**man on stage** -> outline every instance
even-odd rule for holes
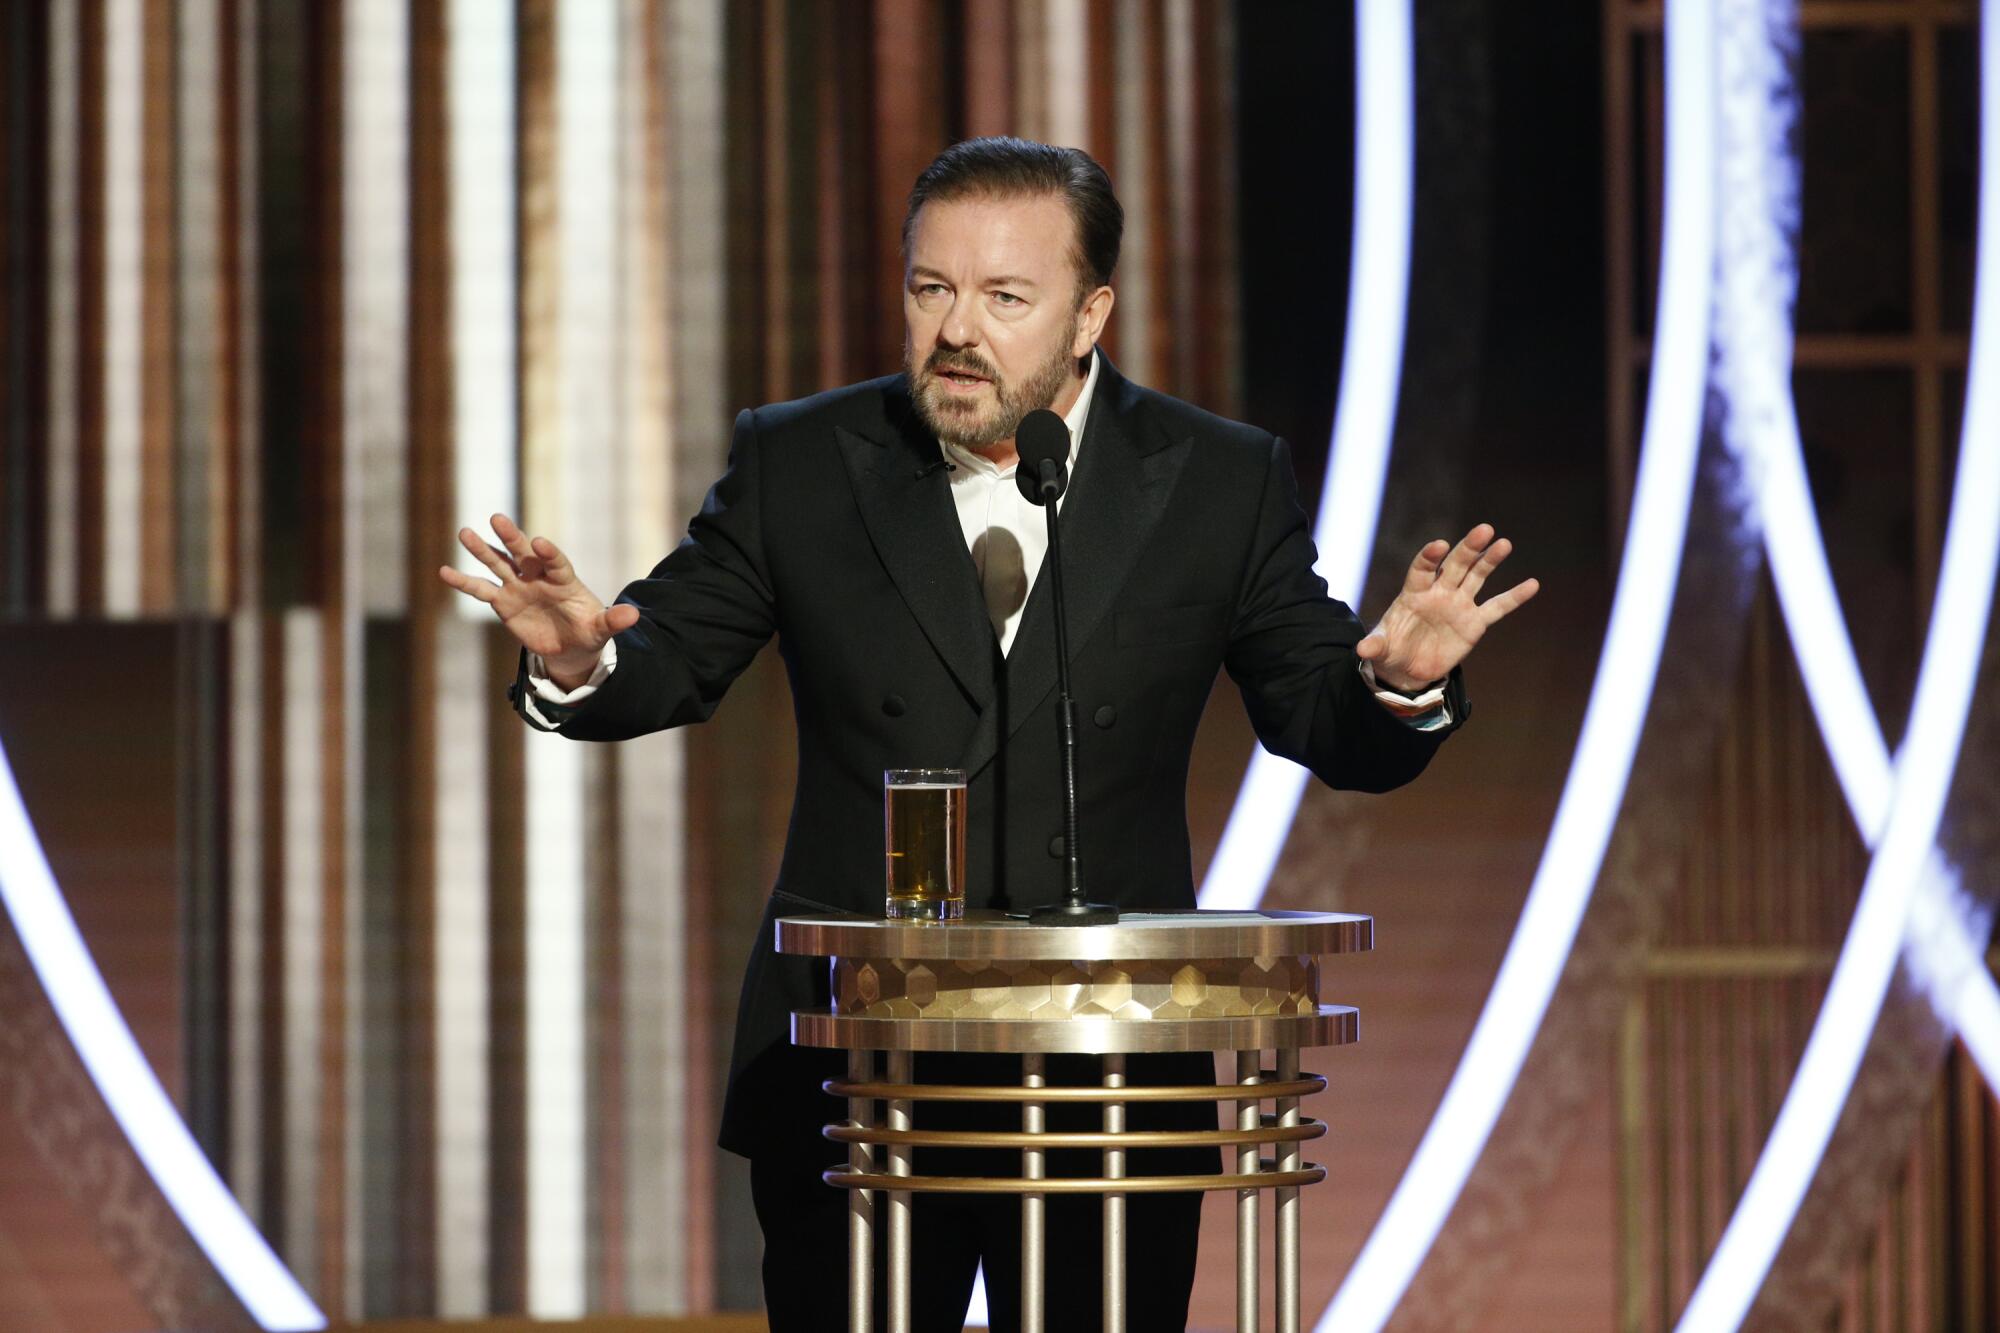
[[[798,727],[798,785],[779,877],[745,979],[720,1144],[752,1158],[754,1200],[766,1240],[765,1293],[774,1330],[832,1328],[845,1304],[845,1196],[818,1178],[839,1152],[818,1131],[840,1108],[817,1085],[842,1073],[836,1056],[789,1047],[788,1012],[827,1003],[824,963],[771,953],[772,917],[833,908],[879,914],[883,903],[882,773],[889,768],[958,767],[969,775],[967,906],[1024,910],[1060,899],[1063,881],[1052,598],[1043,576],[1044,518],[1015,487],[1014,433],[1025,413],[1049,407],[1069,425],[1069,488],[1060,503],[1079,751],[1080,836],[1090,896],[1120,906],[1180,910],[1195,905],[1184,800],[1191,743],[1217,671],[1231,673],[1262,743],[1336,787],[1381,791],[1412,779],[1467,712],[1459,665],[1487,628],[1535,594],[1533,579],[1479,604],[1475,596],[1511,548],[1485,525],[1418,551],[1400,592],[1372,631],[1325,594],[1284,442],[1126,381],[1095,346],[1110,315],[1123,216],[1104,171],[1080,150],[985,138],[947,148],[915,182],[904,227],[904,372],[739,415],[727,467],[677,550],[606,608],[552,543],[494,515],[495,547],[467,528],[459,537],[499,582],[440,569],[445,583],[488,604],[524,645],[516,703],[530,724],[581,739],[612,740],[708,718],[731,681],[775,633],[789,675]],[[917,1197],[914,1326],[957,1329],[982,1256],[996,1328],[1017,1322],[1018,1202],[977,1196]],[[1146,1256],[1128,1295],[1132,1328],[1182,1328],[1193,1275],[1199,1196],[1137,1194],[1128,1201],[1131,1253]],[[1050,1329],[1096,1327],[1096,1201],[1055,1197],[1048,1213]],[[1208,1056],[1133,1058],[1132,1082],[1212,1082]],[[951,1080],[1018,1081],[1013,1057],[955,1057]],[[1214,1106],[1148,1107],[1157,1127],[1214,1127]],[[1134,1171],[1214,1171],[1213,1150],[1193,1161],[1164,1152]]]

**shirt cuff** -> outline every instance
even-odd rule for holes
[[[1378,704],[1416,730],[1427,731],[1439,729],[1451,725],[1451,711],[1445,700],[1445,682],[1440,682],[1415,695],[1410,695],[1377,681],[1372,662],[1366,659],[1357,659],[1359,674]]]
[[[544,659],[539,655],[531,652],[526,655],[528,677],[531,689],[522,704],[534,720],[551,729],[559,725],[559,719],[551,719],[536,706],[537,699],[568,708],[576,707],[589,698],[606,681],[617,665],[615,639],[606,640],[598,661],[586,682],[572,690],[564,690],[549,677]]]

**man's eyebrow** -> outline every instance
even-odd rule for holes
[[[1039,283],[1032,279],[1017,275],[998,275],[984,279],[985,286],[1028,287],[1039,287]],[[910,271],[912,277],[925,277],[949,280],[947,275],[938,270],[920,265],[912,265]]]

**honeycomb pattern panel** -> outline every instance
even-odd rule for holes
[[[1050,1021],[1075,1017],[1132,1021],[1310,1015],[1318,1008],[1318,964],[1311,955],[1250,958],[1165,960],[919,960],[836,958],[832,968],[834,1013],[855,1017],[1023,1020]]]

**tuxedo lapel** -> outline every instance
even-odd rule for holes
[[[986,613],[978,578],[949,491],[948,475],[937,446],[905,413],[894,413],[878,427],[861,432],[835,427],[863,520],[878,556],[921,628],[969,698],[983,707],[994,692],[998,646]]]
[[[1137,392],[1104,357],[1073,476],[1060,512],[1063,573],[1071,655],[1081,651],[1133,574],[1135,564],[1162,516],[1193,441],[1163,435],[1139,412]],[[1005,708],[987,707],[961,762],[969,775],[983,768],[1057,683],[1052,562],[1043,561],[1003,666]]]

